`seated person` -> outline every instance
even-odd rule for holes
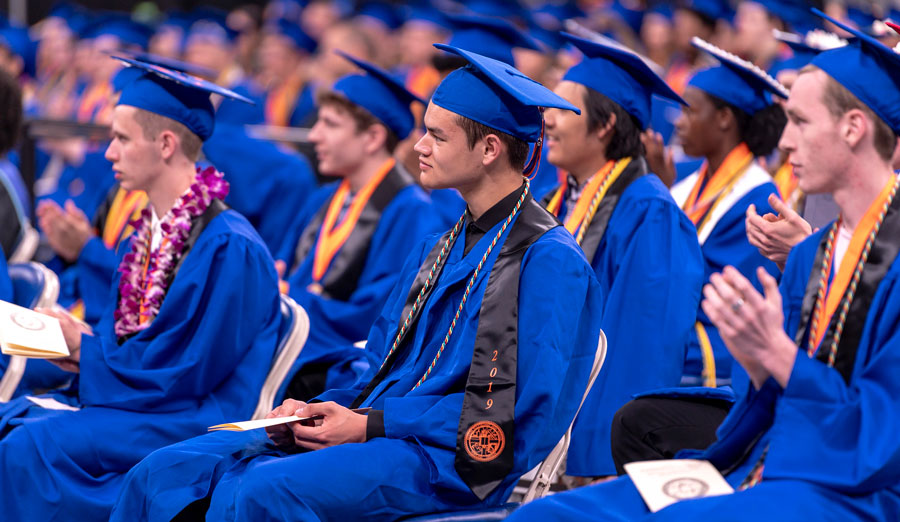
[[[3,109],[3,118],[0,127],[0,224],[0,250],[6,260],[12,256],[22,239],[31,211],[31,205],[26,188],[16,167],[7,159],[7,155],[15,144],[18,138],[23,115],[21,90],[16,80],[4,71],[0,70],[0,103]]]
[[[418,144],[423,184],[430,188],[458,188],[469,207],[450,232],[425,239],[413,250],[385,308],[370,331],[367,348],[375,363],[354,388],[328,391],[311,404],[288,400],[269,415],[324,415],[315,427],[294,423],[257,431],[206,435],[155,452],[132,470],[110,520],[169,520],[178,515],[220,520],[395,520],[403,516],[455,509],[493,506],[504,502],[520,477],[548,454],[570,424],[585,386],[599,334],[601,294],[593,272],[571,235],[533,199],[523,173],[529,143],[541,136],[541,106],[577,109],[508,65],[449,46],[440,47],[468,58],[470,64],[447,77],[436,91],[424,117],[427,133]],[[347,409],[371,406],[368,417]],[[549,277],[554,281],[553,291],[546,291]]]
[[[319,98],[318,120],[308,135],[316,149],[321,173],[343,179],[322,187],[310,196],[278,258],[292,267],[287,278],[288,292],[310,315],[310,336],[291,372],[292,378],[287,392],[289,397],[306,401],[330,388],[349,388],[368,367],[363,351],[351,345],[364,339],[400,276],[399,270],[409,253],[424,237],[443,229],[429,199],[407,171],[391,156],[396,143],[410,133],[414,125],[410,104],[419,100],[390,75],[369,63],[343,55],[365,72],[345,76]]]
[[[112,140],[106,154],[123,189],[146,191],[151,205],[144,212],[118,266],[121,275],[110,289],[112,304],[93,335],[85,335],[68,315],[58,314],[71,355],[55,361],[62,368],[78,374],[72,386],[52,397],[70,407],[65,410],[42,408],[22,397],[0,406],[0,507],[10,520],[106,520],[127,471],[151,451],[204,431],[208,425],[251,414],[275,350],[280,322],[280,309],[274,261],[247,221],[220,203],[229,190],[218,172],[194,168],[200,146],[213,128],[213,111],[209,91],[230,96],[231,92],[176,72],[134,61],[128,62],[147,71],[126,86],[113,113]]]
[[[781,106],[770,101],[772,96],[786,97],[787,90],[756,67],[696,37],[693,44],[721,61],[721,65],[699,71],[689,81],[683,95],[688,105],[676,123],[676,129],[686,154],[706,158],[701,169],[673,186],[672,195],[695,225],[706,265],[705,279],[728,264],[735,266],[748,277],[760,266],[764,266],[774,275],[779,271],[748,242],[744,224],[745,213],[750,204],[763,213],[771,211],[767,201],[769,195],[778,193],[771,177],[754,158],[770,154],[775,147],[786,118]],[[697,324],[690,341],[685,363],[683,384],[714,386],[729,382],[732,360],[714,327],[702,311],[698,309]]]
[[[12,302],[14,298],[12,283],[10,279],[6,262],[4,257],[0,255],[0,300],[10,302]]]
[[[747,521],[772,520],[895,520],[900,510],[900,441],[892,435],[900,430],[900,333],[896,326],[900,317],[900,202],[897,178],[890,165],[900,127],[897,107],[900,102],[900,60],[891,49],[862,33],[839,24],[858,38],[847,47],[823,52],[799,73],[785,107],[789,120],[779,145],[790,154],[802,190],[808,194],[831,194],[840,207],[840,217],[792,250],[780,285],[762,268],[756,270],[765,290],[762,294],[732,266],[712,276],[702,306],[722,334],[728,348],[752,380],[719,429],[719,440],[704,452],[686,452],[681,456],[708,459],[737,491],[721,496],[683,500],[651,515],[629,477],[552,496],[521,507],[509,520],[642,520],[653,521],[714,520]]]
[[[763,213],[772,212],[767,198],[778,193],[771,177],[754,159],[772,152],[786,120],[783,109],[769,100],[773,96],[786,96],[786,89],[753,65],[700,39],[694,39],[694,45],[717,58],[721,65],[699,71],[689,81],[683,97],[689,104],[675,124],[686,154],[706,157],[700,170],[672,187],[672,195],[696,226],[705,264],[703,279],[731,264],[749,279],[760,265],[777,278],[780,273],[775,264],[768,260],[748,241],[745,220],[747,209],[753,208]],[[731,383],[732,379],[746,380],[746,376],[736,367],[717,330],[701,308],[697,310],[697,320],[688,345],[681,385],[696,388],[651,392],[627,404],[617,413],[612,425],[613,456],[619,474],[625,462],[669,457],[684,447],[704,447],[713,441],[715,429],[727,413],[735,395],[728,387],[713,389]],[[738,382],[736,388],[742,389],[744,383]]]
[[[633,394],[662,387],[679,385],[687,342],[694,325],[703,279],[704,264],[694,227],[657,176],[650,174],[644,156],[639,133],[649,124],[651,95],[656,94],[677,101],[681,100],[636,54],[562,33],[564,37],[582,51],[587,58],[569,70],[554,91],[581,109],[581,115],[550,108],[545,113],[549,162],[568,173],[568,181],[546,195],[542,203],[563,222],[582,247],[600,282],[605,301],[602,327],[610,346],[605,363],[576,421],[565,473],[578,476],[614,475],[609,436],[613,415]]]

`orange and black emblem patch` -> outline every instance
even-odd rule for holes
[[[492,421],[481,421],[470,426],[465,435],[465,448],[467,453],[472,459],[484,462],[493,460],[501,454],[505,445],[505,436],[502,430],[498,424]]]

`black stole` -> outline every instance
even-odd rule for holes
[[[834,367],[848,383],[852,374],[860,341],[870,307],[879,286],[900,251],[900,198],[895,198],[885,215],[884,220],[872,246],[846,319],[835,359]],[[806,349],[812,313],[815,305],[820,274],[820,269],[825,252],[828,233],[822,235],[815,258],[804,296],[800,323],[795,338],[796,343],[802,350]],[[827,363],[829,352],[827,348],[828,340],[832,339],[844,301],[847,297],[846,292],[830,321],[821,345],[815,356],[820,362]]]
[[[609,222],[621,196],[631,183],[640,177],[649,173],[647,163],[643,157],[638,156],[634,158],[610,187],[600,202],[597,210],[582,240],[581,246],[589,263],[592,264],[600,243],[603,238]],[[547,207],[556,191],[552,191],[541,200],[542,206]]]
[[[491,270],[480,309],[472,360],[465,388],[465,395],[458,429],[455,464],[455,469],[479,499],[483,500],[501,483],[513,467],[518,330],[518,293],[521,262],[527,249],[547,231],[560,225],[558,221],[528,194]],[[409,292],[401,320],[405,318],[421,290],[449,232],[436,243],[423,263]],[[350,407],[358,407],[387,376],[399,352],[398,348]],[[400,342],[400,347],[414,329],[418,318],[417,313]],[[434,278],[436,282],[443,268],[441,263]],[[426,291],[425,300],[429,297],[432,286]]]
[[[411,176],[401,165],[397,164],[385,176],[364,207],[355,226],[344,244],[336,254],[319,284],[323,287],[321,296],[342,301],[348,300],[357,287],[359,278],[364,268],[368,251],[371,245],[371,241],[384,210],[400,191],[415,182]],[[304,230],[298,243],[295,256],[295,267],[308,256],[313,254],[321,227],[330,202],[330,198],[316,213]]]
[[[192,219],[190,232],[185,241],[183,250],[172,272],[167,276],[166,293],[171,286],[179,270],[188,254],[206,227],[220,214],[230,208],[224,202],[218,199],[213,199],[205,211]],[[122,344],[138,333],[136,332],[123,337],[117,337],[118,344]],[[121,295],[117,289],[117,303],[121,299]]]

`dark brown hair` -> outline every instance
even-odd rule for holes
[[[456,122],[463,130],[466,136],[468,146],[470,150],[474,149],[477,142],[490,134],[495,134],[506,147],[509,163],[513,168],[519,171],[524,170],[525,164],[528,157],[529,149],[528,143],[509,134],[497,130],[463,116],[457,115]]]
[[[342,95],[332,91],[327,91],[318,95],[317,100],[318,106],[328,105],[336,108],[343,112],[349,114],[354,121],[358,133],[367,129],[373,125],[380,125],[386,128],[387,134],[384,145],[388,152],[392,154],[396,148],[400,140],[396,133],[388,127],[366,109],[352,102]]]

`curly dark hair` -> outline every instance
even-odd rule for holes
[[[20,134],[23,117],[22,91],[16,79],[0,68],[0,112],[4,116],[0,125],[0,154],[5,154],[15,146]]]
[[[777,146],[787,121],[786,114],[780,104],[772,104],[751,115],[721,99],[714,96],[708,95],[717,109],[728,108],[734,115],[739,131],[741,140],[747,144],[751,152],[756,156],[768,156]]]

